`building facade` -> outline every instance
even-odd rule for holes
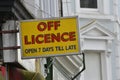
[[[21,20],[32,19],[34,18],[31,13],[30,14],[21,2],[20,0],[1,0],[0,3],[0,80],[18,80],[18,76],[20,80],[21,80],[24,75],[21,76],[20,73],[21,75],[21,70],[25,70],[25,73],[27,70],[27,73],[32,72],[31,74],[33,75],[35,71],[35,60],[31,59],[32,60],[21,60],[20,45],[18,41],[19,38],[17,37],[19,32],[18,26],[18,22],[17,21]],[[14,70],[18,70],[19,68],[19,71],[12,71]],[[16,74],[13,73],[16,72]],[[40,74],[39,77],[40,79]]]
[[[72,16],[78,16],[79,18],[80,41],[81,48],[81,52],[84,52],[85,54],[85,63],[86,67],[85,71],[80,74],[76,79],[77,80],[118,80],[120,79],[119,74],[120,74],[120,70],[119,65],[120,67],[119,61],[120,57],[119,52],[119,27],[120,26],[119,19],[119,0],[90,0],[92,1],[86,0],[40,0],[35,0],[35,2],[38,2],[39,7],[38,14],[41,13],[43,14],[37,15],[41,18],[61,17]],[[72,78],[77,72],[78,71],[80,71],[82,67],[81,56],[69,56],[65,57],[56,57],[54,62],[52,63],[54,64],[53,69],[53,80],[68,80]],[[72,64],[68,64],[66,63],[71,63],[72,61]]]
[[[120,2],[117,0],[78,0],[72,1],[74,0],[63,0],[63,15],[66,16],[76,15],[79,16],[80,37],[81,49],[85,54],[86,69],[81,75],[80,79],[77,80],[119,80],[120,78],[118,75],[119,75],[119,65],[120,67],[119,61],[120,57],[119,56],[119,29],[119,7],[120,9],[119,4]]]
[[[71,79],[81,70],[82,64],[82,59],[81,55],[77,56],[76,55],[74,56],[68,56],[60,57],[56,57],[46,60],[46,58],[42,58],[40,59],[41,63],[41,72],[43,73],[44,77],[46,77],[48,73],[48,75],[51,77],[47,77],[47,80],[66,80]],[[31,0],[33,1],[27,0],[22,0],[22,2],[28,10],[29,12],[33,14],[34,17],[38,19],[45,18],[50,18],[59,17],[63,16],[62,5],[62,1],[60,0]],[[49,72],[45,72],[46,70],[46,68],[43,66],[46,64],[48,64],[46,63],[51,64],[46,66],[47,68],[47,71]],[[48,63],[49,62],[51,63]]]
[[[119,66],[120,66],[120,64],[119,64],[120,55],[119,55],[119,30],[120,23],[119,23],[119,4],[120,2],[118,0],[92,0],[92,1],[89,1],[89,0],[60,0],[59,4],[59,13],[60,15],[59,16],[66,17],[66,16],[78,16],[79,17],[79,29],[80,29],[80,45],[81,45],[81,50],[85,53],[85,65],[86,65],[86,68],[85,71],[81,73],[81,75],[78,76],[78,77],[76,78],[77,80],[119,80],[120,79],[119,74],[120,74],[120,70]],[[65,75],[68,74],[69,72],[66,71],[65,70],[69,70],[69,71],[75,69],[75,67],[73,67],[69,70],[69,67],[70,65],[67,64],[67,68],[65,68],[65,66],[62,66],[62,67],[55,67],[54,71],[55,70],[55,76],[54,76],[55,80],[58,79],[68,80],[71,78],[71,76],[74,76],[76,72],[71,75],[70,73],[69,75]],[[66,64],[65,62],[67,62],[67,59],[65,58],[56,58],[58,60],[59,64],[56,64],[59,65],[60,64],[60,62],[64,62],[64,63],[61,63],[61,64]],[[76,58],[80,56],[74,56],[74,58],[72,58],[70,57],[70,59],[74,60],[74,59],[80,59],[80,58]],[[64,78],[62,77],[61,79],[60,76],[58,76],[56,77],[56,71],[59,73],[58,75],[64,76]],[[44,11],[48,13],[47,11],[49,11],[49,10],[43,9]],[[46,0],[46,2],[47,4],[50,3],[49,1]],[[64,71],[62,71],[62,67],[65,69]],[[79,69],[81,69],[80,65],[79,65]],[[47,8],[47,6],[45,7],[48,9],[51,7]],[[50,11],[54,11],[51,9]],[[53,13],[50,13],[48,15]],[[73,61],[73,63],[76,63]],[[56,5],[56,3],[54,3]],[[56,14],[57,12],[55,12]],[[79,64],[81,64],[80,62]],[[58,16],[55,16],[58,17]],[[65,61],[64,60],[65,59]]]
[[[120,75],[120,53],[119,55],[120,49],[119,51],[120,46],[119,41],[120,43],[120,22],[119,18],[120,14],[120,5],[119,7],[120,1],[118,0],[69,0],[19,0],[33,17],[38,19],[43,18],[63,17],[78,16],[80,36],[80,40],[81,52],[85,54],[85,69],[81,74],[77,75],[82,69],[84,65],[83,64],[83,57],[80,55],[67,56],[61,57],[57,57],[51,58],[46,60],[46,58],[41,58],[40,60],[41,68],[41,72],[45,78],[49,75],[50,76],[46,79],[49,80],[70,80],[74,78],[75,77],[75,80],[119,80],[120,78],[119,73]],[[20,60],[21,63],[29,69],[34,68],[25,64],[28,62]],[[33,65],[34,61],[31,60],[29,65]],[[49,64],[46,66],[44,65]]]

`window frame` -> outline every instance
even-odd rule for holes
[[[112,14],[111,16],[111,10],[110,12],[111,9],[110,4],[110,0],[98,0],[98,5],[97,9],[93,9],[83,8],[84,9],[80,8],[80,0],[75,0],[74,4],[75,8],[74,14],[79,16],[81,18],[89,18],[102,19],[108,19],[112,20],[113,18]]]
[[[76,11],[74,12],[79,13],[91,13],[95,14],[93,13],[98,14],[110,14],[110,0],[98,0],[97,3],[97,9],[93,9],[89,8],[91,9],[87,8],[80,8],[80,0],[75,0],[75,9]]]
[[[97,8],[96,9],[92,8],[81,8],[80,5],[80,0],[76,0],[75,4],[76,2],[76,12],[79,13],[93,13],[98,14],[101,9],[100,5],[102,1],[103,0],[97,0]]]
[[[90,1],[89,0],[87,0],[88,1],[87,3],[88,3],[86,6],[86,7],[85,7],[85,4],[86,2],[84,2],[85,0],[79,0],[80,1],[80,8],[97,9],[98,8],[98,0],[95,0],[97,4],[96,4],[96,7],[95,4],[89,4]],[[93,8],[92,7],[90,8],[90,6],[88,7],[88,5],[93,5],[95,7]],[[82,3],[83,1],[84,3]],[[82,5],[81,4],[82,3]],[[83,5],[83,7],[82,6]],[[84,4],[84,5],[83,4]]]

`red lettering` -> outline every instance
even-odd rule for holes
[[[50,38],[51,40],[50,35],[51,34],[45,34],[44,37],[44,42],[46,43],[50,43]]]
[[[42,39],[44,36],[42,34],[41,35],[37,35],[36,38],[36,43],[39,44],[40,44],[44,42],[44,38],[43,40],[39,40]]]
[[[69,39],[69,33],[66,32],[61,35],[61,39],[63,42],[67,42]]]
[[[51,41],[53,42],[58,41],[56,42],[60,42],[60,33],[57,33],[57,35],[53,34],[51,34]]]
[[[54,24],[55,30],[57,30],[60,25],[60,21],[55,21]]]
[[[24,40],[26,45],[29,44],[30,44],[32,43],[28,41],[28,36],[24,36]]]
[[[33,35],[30,37],[32,38],[32,42],[30,43],[35,44],[35,36]]]
[[[47,23],[48,25],[48,31],[52,29],[50,28],[53,27],[53,21],[51,21]]]
[[[71,32],[69,33],[70,41],[75,41],[76,39],[75,32]]]
[[[31,35],[30,38],[28,36],[24,36],[24,43],[27,45],[34,44],[38,44],[49,43],[58,42],[62,42],[75,41],[76,39],[76,37],[75,32],[63,32],[65,33],[60,33],[52,34],[54,33],[50,34],[43,34],[35,35]]]
[[[47,28],[47,24],[44,22],[40,22],[37,27],[37,28],[39,31],[43,31]]]
[[[54,30],[57,30],[60,25],[60,21],[50,21],[46,22],[41,22],[37,25],[37,29],[40,31],[45,31],[46,30],[50,31],[52,28],[52,26]]]

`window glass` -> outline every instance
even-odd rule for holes
[[[97,0],[80,0],[80,7],[83,8],[97,8]]]

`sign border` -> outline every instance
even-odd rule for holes
[[[78,16],[68,16],[66,17],[60,17],[46,18],[33,19],[27,20],[20,20],[19,22],[19,26],[20,34],[19,32],[20,42],[21,51],[20,49],[21,52],[21,56],[22,54],[21,58],[24,59],[30,59],[39,58],[52,57],[66,56],[75,55],[79,55],[81,50],[80,43],[80,32],[79,28],[80,30],[79,25],[79,20]],[[74,52],[71,53],[67,52],[69,53],[61,54],[52,54],[41,56],[32,56],[34,57],[30,56],[31,57],[27,56],[28,57],[23,56],[22,45],[22,39],[21,41],[22,38],[20,24],[22,22],[34,21],[47,20],[55,20],[56,18],[56,20],[60,19],[61,19],[69,18],[67,19],[71,18],[76,18],[77,21],[76,22],[77,27],[76,25],[77,29],[78,37],[78,48],[79,46],[78,52],[72,53]]]

